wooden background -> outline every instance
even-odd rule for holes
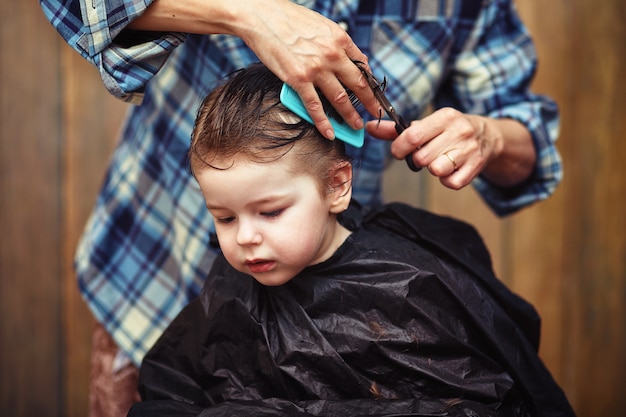
[[[580,417],[621,415],[626,394],[626,118],[626,9],[624,0],[516,0],[519,8],[537,43],[540,65],[534,90],[555,97],[562,110],[562,128],[559,146],[565,161],[565,180],[552,198],[504,220],[494,218],[471,189],[455,192],[447,190],[424,174],[407,178],[402,163],[392,166],[386,181],[388,198],[415,203],[439,213],[450,214],[475,224],[491,249],[499,277],[536,306],[543,317],[541,355],[565,391]],[[45,19],[36,1],[7,2],[0,2],[0,99],[0,416],[82,416],[86,415],[89,357],[93,319],[78,294],[72,269],[73,252],[82,228],[92,206],[126,105],[107,95],[94,70],[67,47]]]

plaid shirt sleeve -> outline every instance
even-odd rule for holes
[[[517,120],[529,129],[537,152],[537,164],[532,176],[518,187],[506,188],[495,186],[479,176],[473,184],[488,205],[499,215],[507,215],[540,200],[546,199],[552,194],[562,178],[562,163],[555,145],[558,136],[559,116],[556,104],[549,98],[534,94],[530,90],[530,85],[535,73],[537,62],[534,46],[528,32],[520,20],[512,2],[507,0],[492,0],[481,12],[472,31],[451,64],[450,85],[444,85],[434,100],[436,107],[452,106],[466,113],[479,114],[495,118],[509,118]]]
[[[185,40],[186,34],[169,32],[137,32],[124,30],[129,23],[138,16],[151,4],[152,0],[105,0],[82,0],[78,1],[40,0],[41,7],[46,17],[69,45],[97,68],[105,86],[112,95],[122,100],[136,104],[141,102],[146,84],[150,81],[163,65],[173,49]]]

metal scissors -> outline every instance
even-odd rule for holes
[[[384,93],[387,86],[386,78],[384,78],[382,83],[377,80],[374,75],[364,69],[362,62],[354,61],[357,66],[365,77],[377,100],[388,116],[395,124],[395,131],[399,134],[405,130],[409,126],[406,122],[397,112]],[[405,160],[408,166],[412,171],[417,172],[421,170],[421,167],[416,166],[412,158],[412,153],[405,157]]]

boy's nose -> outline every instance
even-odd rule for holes
[[[238,229],[237,234],[237,243],[242,246],[249,245],[255,245],[261,243],[262,239],[262,236],[252,222],[248,221],[244,221],[240,220]]]

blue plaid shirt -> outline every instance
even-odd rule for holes
[[[41,0],[42,10],[67,43],[97,68],[106,87],[117,98],[133,103],[96,204],[78,247],[75,263],[80,289],[96,318],[103,323],[123,351],[137,364],[181,308],[198,293],[215,256],[208,244],[213,225],[200,192],[187,167],[187,151],[195,115],[201,100],[216,82],[234,70],[259,60],[240,39],[228,36],[124,31],[125,26],[147,8],[152,0]],[[550,195],[562,177],[561,160],[554,145],[558,128],[558,111],[552,100],[529,93],[529,85],[537,65],[534,47],[525,27],[521,24],[510,0],[425,0],[403,1],[310,0],[300,2],[338,22],[346,23],[351,37],[368,57],[374,74],[388,79],[388,96],[406,119],[418,119],[428,105],[454,107],[464,112],[519,120],[530,129],[539,157],[532,179],[517,187],[503,190],[477,178],[473,184],[493,211],[502,216]],[[364,148],[350,150],[355,160],[355,198],[364,204],[379,204],[381,177],[389,147],[384,142],[367,139]]]

